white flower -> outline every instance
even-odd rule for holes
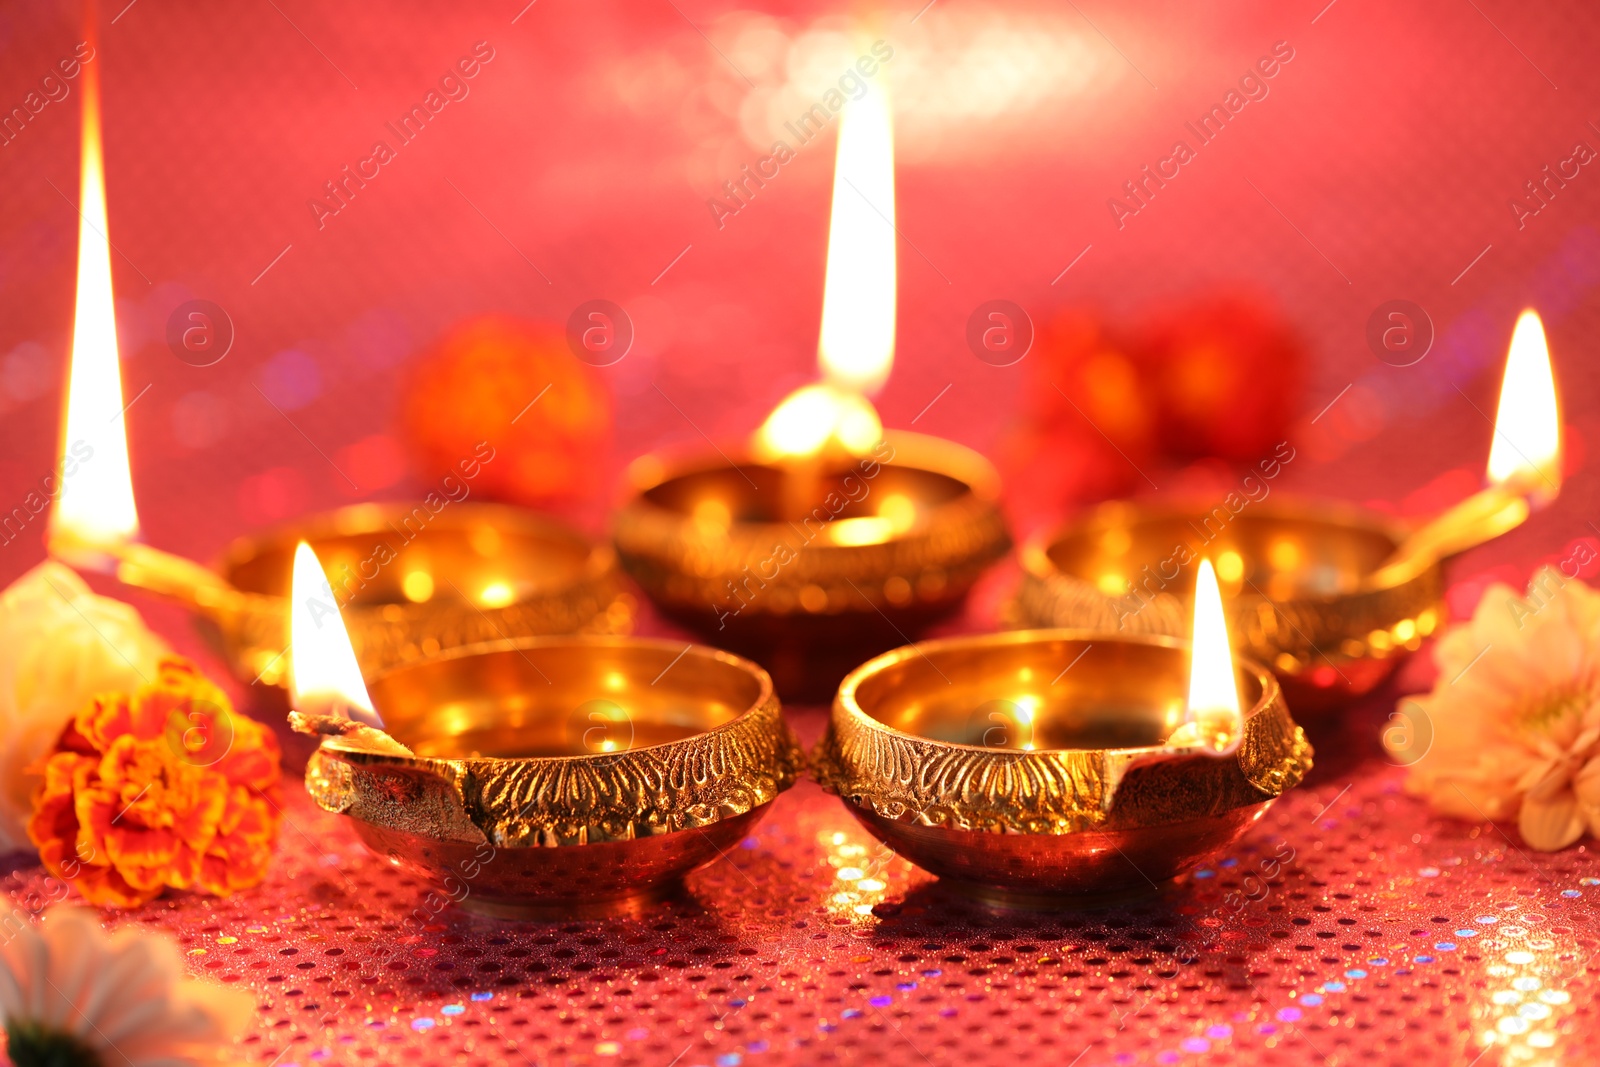
[[[94,911],[57,904],[45,911],[40,926],[5,924],[6,941],[0,947],[0,1017],[7,1033],[9,1058],[18,1067],[55,1064],[89,1067],[190,1067],[218,1063],[223,1049],[243,1030],[254,1008],[253,999],[246,993],[186,978],[177,946],[171,936],[130,929],[105,933]]]
[[[77,574],[58,562],[46,561],[30,570],[0,594],[0,853],[32,847],[25,828],[32,811],[32,794],[40,779],[26,771],[48,752],[71,717],[94,695],[110,691],[131,691],[155,677],[158,660],[169,651],[165,643],[145,626],[137,612],[127,604],[94,594]]]
[[[1432,693],[1404,700],[1419,707],[1434,731],[1432,748],[1411,767],[1407,790],[1423,796],[1439,811],[1469,819],[1515,819],[1525,843],[1536,850],[1553,851],[1572,845],[1586,830],[1600,837],[1600,593],[1550,567],[1533,576],[1526,598],[1498,583],[1488,588],[1469,622],[1445,633],[1434,651],[1440,672]]]

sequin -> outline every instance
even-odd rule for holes
[[[1507,1063],[1580,1062],[1595,1025],[1586,1009],[1593,992],[1593,904],[1556,895],[1590,867],[1579,850],[1528,859],[1498,845],[1460,865],[1442,860],[1472,829],[1437,822],[1437,845],[1409,841],[1416,824],[1373,805],[1383,781],[1353,786],[1359,802],[1332,832],[1309,827],[1316,799],[1291,793],[1251,830],[1240,860],[1213,863],[1210,878],[1162,890],[1163,896],[1090,912],[996,914],[947,892],[852,829],[837,845],[808,827],[838,825],[837,800],[808,789],[785,794],[768,820],[760,848],[691,876],[692,901],[667,902],[634,919],[508,923],[426,906],[428,888],[406,871],[370,859],[345,824],[288,790],[286,812],[307,834],[285,834],[270,881],[259,892],[201,905],[182,896],[120,925],[169,924],[188,930],[193,972],[250,990],[261,1004],[242,1058],[267,1063],[295,1032],[309,1035],[279,1062],[368,1064],[620,1062],[707,1067],[736,1052],[745,1067],[841,1062],[923,1064],[909,1040],[940,1064],[1072,1064],[1090,1064],[1304,1063],[1312,1041],[1341,1064],[1430,1063],[1474,1040],[1462,1063],[1491,1045],[1478,1067],[1503,1058]],[[1262,900],[1227,903],[1224,895],[1283,840],[1298,850]],[[0,877],[0,889],[16,898],[39,883],[22,867]],[[882,913],[856,914],[870,880],[884,881]],[[1451,873],[1419,887],[1424,862]],[[1497,1029],[1503,1015],[1521,1020],[1521,1034]],[[318,855],[343,856],[341,868],[318,866]],[[848,865],[868,873],[852,881],[836,877]],[[851,893],[846,908],[827,904],[833,893]],[[1551,1047],[1556,1055],[1511,1056]],[[334,1053],[313,1061],[319,1043]]]

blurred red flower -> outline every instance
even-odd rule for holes
[[[475,486],[488,496],[516,503],[543,504],[580,497],[590,490],[598,456],[608,450],[612,423],[611,397],[596,371],[573,356],[558,326],[489,315],[461,322],[419,357],[402,392],[399,423],[419,476],[430,481],[455,472],[460,464],[477,455],[479,442],[488,442],[494,459],[483,463]]]
[[[1041,330],[1032,364],[1034,380],[1024,399],[1024,421],[1007,445],[1003,459],[1013,499],[1049,506],[1102,499],[1133,492],[1145,485],[1148,472],[1211,457],[1240,462],[1254,462],[1285,437],[1296,406],[1306,352],[1292,330],[1265,298],[1228,290],[1189,298],[1159,311],[1140,329],[1121,328],[1093,310],[1074,308],[1062,311]]]

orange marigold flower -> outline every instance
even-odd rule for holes
[[[36,794],[29,832],[50,872],[75,884],[86,898],[96,903],[130,908],[151,900],[165,888],[201,890],[225,896],[263,880],[279,829],[279,752],[275,738],[261,724],[235,713],[227,696],[188,661],[174,657],[162,661],[156,681],[130,694],[103,694],[77,712],[42,767],[44,782]]]

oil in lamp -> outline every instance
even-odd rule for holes
[[[874,836],[958,890],[1005,908],[1092,904],[1150,891],[1226,850],[1311,767],[1312,751],[1268,669],[1232,655],[1218,586],[1209,560],[1199,567],[1192,643],[1175,637],[1059,629],[1017,631],[926,642],[888,652],[853,671],[839,687],[827,732],[813,759],[818,778]]]
[[[549,633],[624,632],[632,626],[633,604],[616,571],[613,550],[544,515],[504,506],[455,501],[440,510],[399,503],[365,503],[318,515],[233,543],[213,569],[142,543],[132,484],[112,291],[97,66],[83,67],[83,114],[77,290],[68,389],[61,444],[63,480],[48,526],[49,552],[75,567],[114,574],[122,583],[176,598],[193,611],[243,681],[283,684],[290,574],[296,542],[308,539],[327,556],[350,614],[361,660],[376,668],[424,656],[443,647],[497,638]]]
[[[614,538],[622,564],[664,613],[720,645],[745,652],[768,667],[784,695],[825,699],[843,673],[871,652],[896,646],[937,618],[957,610],[980,573],[1010,547],[998,506],[999,482],[993,466],[975,452],[939,438],[884,429],[868,396],[887,382],[894,358],[896,277],[891,112],[884,89],[876,85],[841,114],[819,343],[821,382],[803,387],[782,401],[750,439],[712,452],[646,454],[628,469],[626,499],[614,521]]]
[[[1538,314],[1528,309],[1518,318],[1505,368],[1487,470],[1488,487],[1417,529],[1351,504],[1276,496],[1233,512],[1214,501],[1110,502],[1032,539],[1022,548],[1023,577],[1013,609],[1020,626],[1074,626],[1132,633],[1183,633],[1188,564],[1209,553],[1231,598],[1231,626],[1245,653],[1273,668],[1298,710],[1329,709],[1374,689],[1443,619],[1443,560],[1511,530],[1558,494],[1561,478],[1560,418],[1549,354]]]
[[[727,652],[659,640],[611,636],[519,638],[451,649],[378,675],[367,687],[314,551],[304,541],[297,547],[292,591],[291,724],[320,742],[306,769],[307,790],[324,810],[346,816],[373,853],[432,880],[440,910],[448,900],[476,913],[503,918],[562,918],[636,914],[682,889],[684,876],[734,848],[795,779],[803,760],[764,670]]]

